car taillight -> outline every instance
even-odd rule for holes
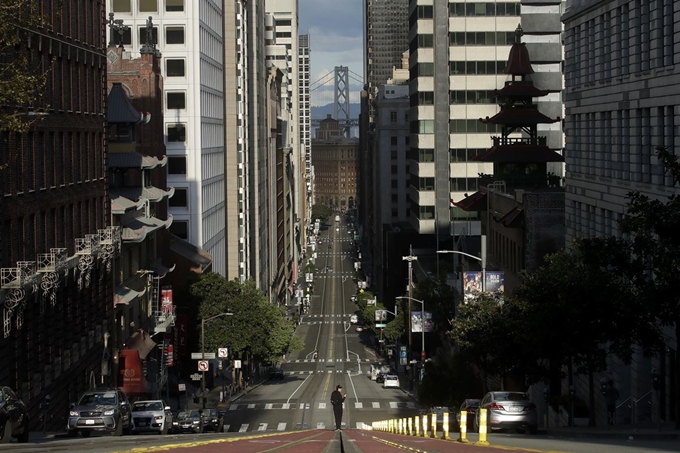
[[[504,410],[504,407],[496,403],[491,403],[489,407],[491,409],[500,410]]]
[[[531,403],[527,405],[526,405],[524,409],[526,411],[533,410],[537,409],[536,408],[535,404]]]

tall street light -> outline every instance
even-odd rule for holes
[[[201,321],[201,350],[202,360],[205,360],[205,324],[210,321],[219,317],[224,316],[233,316],[233,313],[220,313],[208,318],[203,318]],[[202,402],[202,408],[205,409],[206,407],[206,400],[205,391],[206,393],[205,384],[205,370],[202,373],[202,396],[201,394]]]
[[[463,255],[481,262],[482,274],[482,291],[485,292],[486,290],[486,272],[487,250],[486,235],[481,235],[481,258],[477,256],[469,254],[464,252],[452,250],[438,250],[437,253],[442,254],[450,253],[455,254]]]
[[[421,316],[421,340],[422,346],[421,357],[421,361],[425,361],[426,354],[425,351],[425,337],[424,332],[425,334],[424,323],[425,318],[424,315],[425,312],[424,307],[424,301],[413,298],[409,296],[399,296],[394,299],[408,299],[413,301],[418,302],[422,305]],[[409,313],[409,317],[412,315]]]

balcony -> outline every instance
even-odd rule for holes
[[[547,141],[546,137],[503,137],[495,136],[490,138],[492,138],[492,142],[494,147],[503,146],[547,146]]]
[[[155,325],[154,326],[154,333],[159,333],[166,332],[167,328],[175,325],[175,320],[176,318],[175,313],[176,309],[175,305],[170,307],[165,307],[160,311],[155,311],[154,314]]]

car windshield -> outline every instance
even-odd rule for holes
[[[193,415],[193,411],[183,411],[178,414],[178,418],[191,418]]]
[[[480,403],[480,401],[478,400],[470,400],[472,401],[468,401],[467,405],[469,406],[467,407],[478,407]]]
[[[135,402],[132,408],[132,412],[141,411],[162,411],[164,410],[163,406],[161,402]]]
[[[102,393],[91,393],[83,395],[79,403],[80,406],[89,405],[116,405],[117,401],[116,392],[104,392]]]
[[[527,393],[517,393],[512,392],[512,393],[497,393],[495,399],[499,401],[527,401],[530,399]]]

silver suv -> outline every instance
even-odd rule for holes
[[[161,400],[152,400],[150,401],[138,401],[132,404],[132,418],[131,433],[136,434],[142,432],[153,432],[166,435],[171,428],[173,419],[170,406],[168,406]]]
[[[83,437],[89,437],[92,431],[107,431],[118,437],[128,431],[131,423],[130,414],[130,406],[127,398],[123,392],[117,389],[88,390],[83,394],[77,404],[73,404],[70,410],[67,428],[69,435],[74,436],[80,432]]]

